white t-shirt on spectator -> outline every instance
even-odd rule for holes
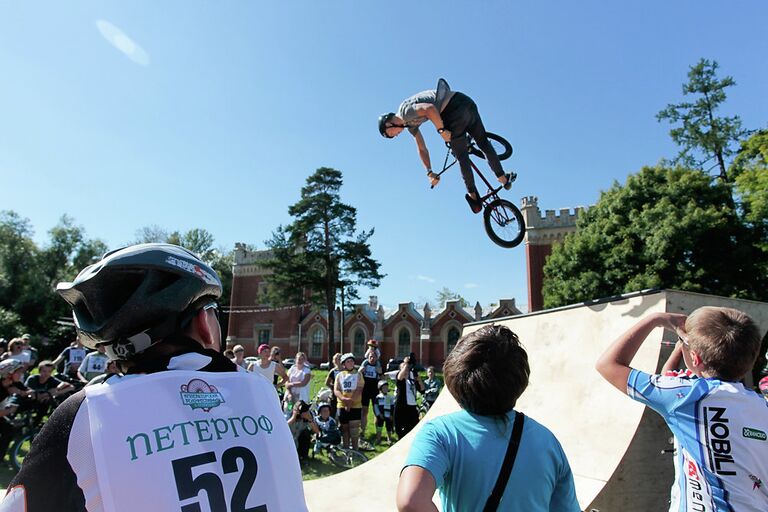
[[[299,369],[297,365],[293,365],[288,371],[288,382],[295,383],[300,383],[304,380],[305,376],[310,374],[311,370],[305,365],[303,369]],[[302,400],[309,403],[310,399],[309,394],[309,382],[307,384],[301,387],[292,387],[290,391],[295,400]]]

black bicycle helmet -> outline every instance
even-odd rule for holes
[[[150,243],[126,247],[108,253],[98,262],[83,269],[73,282],[62,282],[57,285],[57,292],[72,307],[74,320],[83,344],[90,348],[105,344],[109,358],[125,360],[178,330],[196,311],[219,298],[222,292],[222,284],[215,271],[188,250],[172,244]]]
[[[391,112],[389,113],[383,114],[379,116],[378,123],[380,134],[386,138],[394,138],[386,134],[387,124],[396,114]]]

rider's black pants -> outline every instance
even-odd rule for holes
[[[477,194],[473,173],[470,163],[468,149],[467,132],[475,140],[478,147],[485,154],[491,169],[497,177],[503,176],[504,172],[498,157],[486,135],[486,131],[474,101],[463,93],[455,92],[452,98],[441,113],[441,117],[445,127],[451,132],[452,136],[450,143],[451,149],[458,161],[461,169],[461,174],[468,192]]]

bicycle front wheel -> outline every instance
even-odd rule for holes
[[[328,451],[328,457],[332,463],[340,467],[347,469],[361,465],[369,459],[361,452],[351,449],[339,447]]]
[[[11,466],[18,472],[19,471],[24,460],[28,453],[29,453],[33,438],[33,434],[28,433],[16,438],[11,447],[9,457]]]
[[[507,200],[503,199],[496,199],[487,206],[484,211],[484,223],[485,229],[490,239],[499,246],[506,248],[512,248],[520,244],[523,239],[525,232],[525,225],[524,220],[520,211],[514,204]]]

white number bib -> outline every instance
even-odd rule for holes
[[[98,483],[105,511],[165,510],[227,512],[306,511],[300,470],[294,443],[269,382],[239,372],[219,373],[188,371],[168,371],[154,374],[126,378],[111,385],[105,384],[85,388],[86,392],[92,443],[97,467]]]

